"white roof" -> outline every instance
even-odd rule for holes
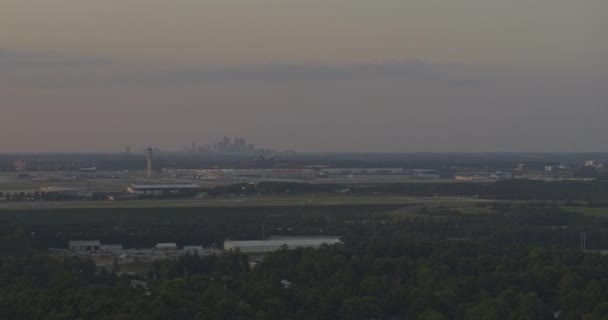
[[[100,240],[77,240],[75,241],[69,241],[69,245],[100,245]]]
[[[156,248],[173,248],[177,247],[177,244],[175,243],[158,243],[156,246]]]
[[[330,241],[335,240],[339,240],[340,237],[336,236],[300,236],[294,235],[296,236],[288,235],[275,235],[273,236],[269,236],[266,240],[266,241],[271,240],[282,240],[280,241],[289,240],[328,240]]]
[[[134,189],[191,189],[200,188],[200,186],[196,184],[188,183],[186,184],[132,184],[130,187]]]
[[[44,191],[49,192],[74,192],[78,190],[73,188],[68,187],[58,186],[46,186],[48,187],[44,187],[40,188]]]
[[[224,246],[224,250],[233,250],[238,249],[243,252],[269,252],[277,250],[283,245],[287,245],[289,249],[306,247],[317,248],[324,244],[335,244],[342,243],[338,237],[312,238],[306,238],[302,237],[297,239],[285,239],[263,240],[237,241],[225,241]]]

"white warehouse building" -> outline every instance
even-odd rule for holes
[[[276,251],[285,245],[288,249],[305,248],[318,248],[325,244],[331,245],[342,243],[339,237],[272,237],[267,240],[227,241],[224,242],[224,250],[229,251],[239,251],[246,254],[259,255]]]

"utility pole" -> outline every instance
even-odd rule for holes
[[[580,242],[581,250],[584,252],[586,252],[586,232],[581,232],[580,235]]]
[[[373,215],[373,238],[376,238],[376,222],[375,213],[371,214]]]

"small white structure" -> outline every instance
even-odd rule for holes
[[[288,280],[283,279],[282,281],[281,279],[281,285],[282,285],[284,289],[288,289],[292,286],[292,282]]]
[[[177,251],[177,244],[175,243],[158,243],[155,248],[156,250],[161,251]]]
[[[76,241],[69,241],[68,245],[69,249],[69,250],[77,252],[96,252],[100,250],[101,244],[99,240],[80,240]]]
[[[136,288],[149,289],[148,286],[147,282],[139,280],[131,280],[130,283],[132,288]]]
[[[280,249],[283,245],[290,249],[301,248],[318,248],[324,244],[332,245],[342,243],[338,237],[276,237],[265,240],[235,241],[224,241],[224,250],[229,251],[234,251],[238,250],[243,253],[255,255],[256,254],[263,254],[273,252]]]

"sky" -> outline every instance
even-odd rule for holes
[[[194,141],[200,144],[213,142],[225,136],[243,136],[262,147],[303,151],[408,152],[608,151],[605,126],[608,121],[608,0],[303,0],[116,0],[94,1],[70,0],[1,0],[0,21],[0,152],[61,151],[122,151],[126,145],[137,149],[152,146],[167,150],[180,149]]]

